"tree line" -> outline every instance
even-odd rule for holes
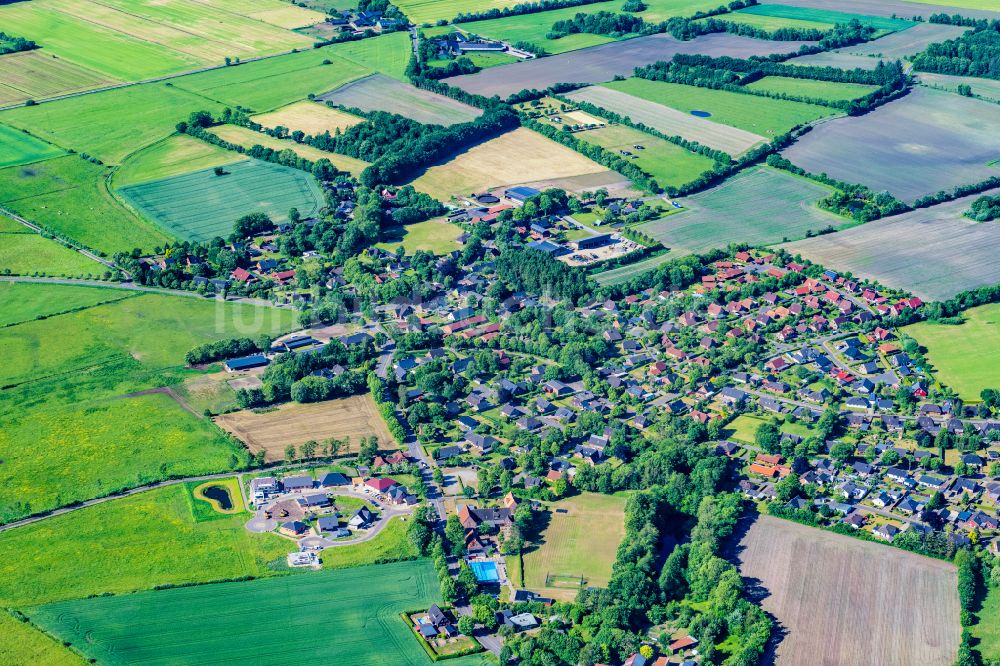
[[[541,0],[536,2],[519,3],[510,7],[494,8],[478,12],[467,12],[459,13],[451,22],[455,24],[498,18],[537,13],[566,8],[593,4],[607,1],[605,0]]]
[[[914,57],[913,65],[916,70],[946,74],[1000,79],[1000,21],[995,20],[987,24],[977,23],[972,31],[954,39],[928,45],[926,49]]]

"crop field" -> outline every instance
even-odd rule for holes
[[[846,23],[855,19],[866,25],[869,25],[881,31],[893,31],[904,30],[914,25],[912,21],[875,15],[820,9],[814,7],[779,4],[760,4],[739,10],[739,13],[778,18],[794,19],[820,22],[829,24]],[[850,8],[850,4],[841,6],[845,9]]]
[[[36,100],[96,88],[113,82],[112,79],[60,58],[46,54],[41,49],[0,56],[0,106],[21,104],[30,99]]]
[[[237,14],[283,28],[290,29],[305,27],[324,20],[326,15],[321,11],[288,4],[280,0],[196,0],[199,2],[216,8],[222,11]]]
[[[445,201],[453,195],[466,195],[495,187],[608,172],[604,167],[569,149],[525,128],[519,128],[477,145],[457,155],[445,164],[431,167],[411,184],[418,190]]]
[[[301,101],[281,108],[271,113],[255,116],[251,119],[267,128],[282,126],[287,128],[291,131],[299,130],[309,135],[320,135],[326,132],[334,134],[336,130],[344,130],[365,121],[363,118],[311,101]]]
[[[289,139],[279,139],[240,126],[230,125],[223,125],[210,128],[210,132],[233,144],[249,148],[256,144],[277,150],[290,149],[303,158],[314,161],[326,158],[339,170],[348,172],[356,176],[368,166],[368,162],[347,156],[321,150],[305,144],[298,144]]]
[[[471,121],[483,113],[474,107],[433,92],[423,90],[411,85],[386,76],[377,74],[348,84],[317,99],[348,108],[358,108],[364,111],[384,111],[399,114],[416,121],[426,124],[451,125]]]
[[[104,664],[202,662],[214,660],[232,663],[261,657],[274,666],[298,664],[304,660],[335,661],[369,665],[391,663],[422,665],[432,663],[399,613],[439,601],[437,577],[428,560],[409,562],[267,580],[226,583],[62,603],[30,609],[28,616],[63,640],[70,640]],[[281,617],[288,631],[262,631],[246,623],[248,617]],[[482,657],[456,658],[456,666],[485,663]],[[288,650],[289,634],[310,637]]]
[[[734,156],[738,156],[754,147],[768,141],[764,136],[702,118],[617,90],[602,86],[590,86],[565,95],[570,99],[588,102],[610,111],[627,116],[635,122],[640,123],[670,136],[678,136],[727,153]]]
[[[448,78],[445,82],[475,94],[505,98],[526,88],[543,89],[559,82],[598,83],[611,80],[617,75],[630,75],[636,67],[662,60],[669,60],[677,53],[697,53],[715,57],[728,56],[739,58],[776,53],[787,53],[797,50],[804,42],[758,40],[722,33],[717,33],[682,42],[664,34],[651,35],[597,46],[573,52],[492,68],[473,74]],[[464,29],[474,24],[462,24]]]
[[[119,191],[132,205],[173,235],[187,240],[204,241],[218,236],[228,237],[237,218],[252,212],[265,212],[276,222],[286,220],[291,207],[298,208],[304,217],[314,216],[325,203],[319,186],[311,175],[296,169],[254,160],[246,160],[226,166],[224,175],[217,175],[213,169],[205,169],[124,188]]]
[[[220,415],[214,419],[216,424],[245,443],[254,454],[262,450],[266,453],[266,460],[270,462],[285,459],[285,446],[292,445],[297,446],[311,440],[319,442],[332,438],[350,438],[350,452],[357,452],[361,437],[378,436],[380,448],[388,449],[397,447],[370,395],[365,394],[324,402],[304,404],[286,403],[273,410],[260,413],[247,410]]]
[[[44,318],[57,314],[132,297],[133,293],[124,290],[108,288],[44,284],[0,283],[0,328],[31,320]]]
[[[746,95],[727,91],[634,78],[606,83],[604,87],[638,97],[689,114],[695,111],[709,112],[711,120],[769,138],[785,133],[794,127],[836,114],[833,109],[812,104]]]
[[[958,85],[969,85],[973,95],[989,101],[1000,102],[1000,81],[996,80],[973,77],[947,75],[934,73],[921,72],[916,75],[920,83],[932,88],[936,88],[956,93]]]
[[[781,153],[794,164],[812,173],[826,173],[837,179],[865,184],[875,191],[886,190],[902,200],[910,202],[923,195],[983,180],[991,176],[1000,176],[1000,168],[987,165],[1000,157],[1000,133],[991,130],[1000,124],[1000,106],[927,88],[917,88],[903,98],[889,103],[859,118],[843,118],[824,123]]]
[[[680,200],[689,210],[641,225],[639,229],[660,241],[674,252],[694,253],[725,246],[732,242],[745,242],[755,245],[767,245],[780,242],[785,238],[803,237],[808,230],[817,231],[831,225],[836,226],[847,223],[845,219],[819,209],[815,203],[831,191],[827,187],[782,171],[762,167],[742,172],[713,188]]]
[[[187,118],[191,112],[205,110],[215,113],[222,111],[222,105],[179,89],[179,84],[151,83],[90,94],[77,98],[64,99],[34,106],[17,108],[0,113],[0,122],[30,131],[34,135],[64,148],[71,148],[81,153],[87,153],[111,164],[119,163],[127,154],[174,133],[176,123]]]
[[[913,2],[926,5],[933,5],[937,7],[961,8],[965,9],[982,10],[989,10],[995,13],[999,12],[996,3],[992,0],[906,0],[909,2]]]
[[[0,168],[19,165],[44,160],[64,154],[62,150],[52,145],[38,139],[24,132],[0,124]]]
[[[106,267],[55,241],[33,233],[0,233],[0,273],[10,272],[15,275],[41,275],[65,277],[75,277],[91,275],[100,275],[107,271]]]
[[[744,86],[750,90],[754,90],[834,101],[847,101],[862,97],[877,90],[878,86],[852,83],[843,83],[779,76],[768,76]]]
[[[907,290],[927,300],[945,300],[963,291],[1000,282],[1000,266],[993,259],[1000,250],[1000,237],[993,223],[976,223],[964,217],[964,213],[979,195],[971,195],[957,200],[875,221],[835,234],[799,241],[785,246],[789,251],[829,267],[852,272],[857,276],[876,280],[888,286]],[[986,194],[1000,195],[999,188]]]
[[[713,169],[714,160],[687,150],[667,141],[623,125],[615,125],[574,134],[577,139],[597,145],[616,153],[625,150],[637,156],[632,162],[655,178],[661,186],[680,186],[692,181],[704,172]],[[643,149],[636,149],[636,145],[641,145]]]
[[[511,6],[510,0],[399,0],[397,6],[414,24],[434,23],[441,19],[450,20],[459,14],[486,11],[493,9],[501,9]]]
[[[583,577],[587,586],[605,587],[610,577],[618,546],[625,534],[624,521],[625,497],[583,493],[578,496],[548,504],[549,523],[542,534],[541,544],[524,553],[524,586],[543,595],[563,600],[574,600],[578,588],[553,585],[557,577]]]
[[[461,248],[456,239],[463,233],[463,229],[443,218],[439,218],[408,225],[383,228],[382,233],[384,241],[377,245],[383,249],[392,250],[402,246],[407,255],[411,255],[418,251],[423,251],[441,255]]]
[[[0,329],[0,345],[5,351],[5,363],[0,372],[0,410],[7,416],[0,437],[0,482],[11,491],[0,497],[0,522],[175,474],[193,474],[226,469],[246,454],[200,415],[191,414],[169,391],[151,390],[180,380],[185,352],[203,342],[241,335],[279,334],[289,331],[295,312],[275,309],[148,294],[101,304],[41,320],[26,321],[26,317],[65,311],[61,298],[47,311],[31,305],[22,313],[4,307],[4,319],[18,324]],[[28,303],[34,296],[54,298],[51,285],[22,285],[21,296]],[[38,455],[27,457],[22,454],[27,446]],[[111,300],[117,293],[109,289],[105,300]]]
[[[982,655],[985,663],[992,663],[1000,659],[1000,584],[986,582],[987,592],[976,615],[980,621],[969,628],[975,642],[976,648]]]
[[[928,666],[946,666],[952,663],[960,642],[959,609],[955,569],[952,564],[880,544],[868,542],[768,516],[760,516],[742,539],[737,557],[743,577],[758,580],[764,596],[762,606],[786,632],[777,645],[775,663],[780,666],[802,664],[837,664],[868,663],[890,665],[922,664]]]
[[[152,225],[141,220],[117,202],[106,189],[104,181],[109,169],[85,161],[74,155],[62,157],[31,164],[0,169],[0,204],[53,231],[89,246],[111,254],[117,251],[130,251],[136,247],[151,248],[167,241],[171,238]]]
[[[966,321],[959,326],[922,322],[908,326],[902,330],[914,338],[927,349],[926,356],[934,367],[937,380],[942,384],[953,388],[965,402],[978,402],[983,388],[996,388],[1000,374],[1000,304],[990,304],[965,310],[962,315]]]
[[[114,173],[112,181],[115,187],[121,187],[183,174],[196,170],[231,164],[245,159],[242,155],[226,150],[185,134],[177,134],[157,142],[129,156]]]
[[[52,666],[83,666],[87,663],[77,655],[31,625],[16,618],[6,611],[0,611],[0,634],[4,635],[4,640],[0,645],[0,663],[13,665],[34,663]]]
[[[656,256],[613,269],[601,272],[593,276],[595,280],[602,286],[623,284],[642,274],[655,269],[664,263],[675,258],[678,254],[667,252]]]
[[[915,15],[927,17],[934,13],[954,14],[957,4],[953,1],[937,1],[932,4],[925,4],[922,0],[918,6],[907,0],[770,0],[770,4],[789,5],[804,8],[812,8],[840,12],[848,9],[855,14],[884,17],[911,17]],[[1000,14],[992,0],[956,0],[960,2],[970,4],[975,3],[983,9],[966,9],[960,13],[968,17],[993,19],[1000,18]]]
[[[802,30],[813,29],[824,31],[831,29],[835,24],[825,21],[769,15],[745,12],[740,9],[717,18],[730,23],[753,26],[772,32],[784,28],[789,28]]]
[[[859,55],[876,56],[891,60],[914,55],[926,49],[929,44],[941,42],[961,36],[969,28],[941,24],[919,23],[903,31],[894,33],[866,43],[856,45],[842,49],[845,52]]]
[[[820,67],[835,67],[841,69],[856,69],[875,70],[881,61],[879,58],[836,52],[823,52],[815,54],[788,59],[785,64]]]

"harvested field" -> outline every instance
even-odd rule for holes
[[[777,645],[775,662],[778,666],[878,664],[882,666],[947,666],[954,660],[960,637],[956,568],[949,563],[875,543],[860,540],[768,516],[760,516],[741,540],[737,557],[741,573],[762,591],[762,608],[775,616],[785,634]]]
[[[4,167],[25,164],[51,158],[63,154],[62,150],[52,145],[38,139],[25,132],[0,124],[0,167]]]
[[[929,44],[956,38],[965,33],[969,28],[941,24],[919,23],[912,27],[880,38],[876,40],[842,49],[843,52],[867,56],[877,56],[890,60],[899,59],[916,54],[926,49]]]
[[[526,88],[542,89],[560,82],[597,83],[611,80],[616,75],[630,75],[635,67],[673,58],[674,53],[687,53],[744,58],[754,55],[791,52],[797,50],[804,42],[783,42],[759,40],[716,32],[684,43],[664,34],[648,36],[587,48],[570,53],[492,68],[473,74],[444,79],[446,83],[459,87],[469,92],[486,96],[498,95],[505,98]]]
[[[941,3],[937,4],[925,3],[921,0],[768,0],[768,4],[777,4],[828,10],[886,17],[910,17],[917,16],[928,17],[932,14],[938,13],[955,14],[958,4]],[[963,9],[960,13],[964,16],[976,18],[1000,19],[1000,13],[994,5],[990,5],[994,10],[978,9]],[[958,0],[966,4],[977,3],[978,6],[988,5],[993,0]]]
[[[685,254],[701,252],[733,242],[745,242],[755,245],[766,245],[781,242],[783,238],[802,237],[808,230],[817,231],[826,227],[843,225],[848,221],[818,208],[815,203],[830,192],[830,188],[787,173],[766,167],[742,171],[716,187],[679,200],[690,209],[640,226],[640,230],[659,240],[674,252]]]
[[[330,108],[323,104],[309,101],[300,101],[281,108],[273,112],[252,117],[254,121],[268,128],[283,126],[292,131],[299,130],[311,135],[320,135],[326,132],[334,134],[337,129],[343,130],[365,121],[363,118],[335,109]]]
[[[782,94],[835,101],[848,101],[870,94],[876,90],[878,86],[852,83],[842,83],[809,79],[778,76],[768,76],[744,86],[746,89],[765,91]]]
[[[916,74],[919,82],[929,87],[945,90],[951,92],[956,92],[958,85],[968,85],[971,89],[974,96],[993,102],[1000,102],[1000,81],[996,80],[962,76],[954,76],[934,73],[920,72]]]
[[[792,58],[786,61],[787,64],[820,67],[834,67],[847,70],[859,68],[873,71],[881,60],[879,58],[834,52],[823,52],[810,55]]]
[[[839,233],[800,241],[784,246],[791,252],[832,268],[851,272],[857,276],[877,280],[889,286],[907,290],[927,300],[945,300],[963,291],[1000,282],[1000,264],[994,260],[1000,250],[1000,236],[995,223],[975,223],[962,215],[978,195],[972,195],[954,201],[871,222]],[[986,193],[1000,196],[1000,188]]]
[[[348,172],[356,176],[360,174],[369,163],[349,156],[324,151],[306,144],[298,144],[289,139],[280,139],[239,126],[231,125],[219,125],[208,130],[232,144],[239,145],[249,149],[256,144],[276,150],[292,149],[298,156],[314,161],[321,159],[328,159],[337,169]]]
[[[316,99],[349,108],[358,108],[364,111],[383,111],[399,114],[416,121],[426,124],[451,125],[471,121],[482,115],[480,110],[442,95],[417,88],[411,85],[383,75],[376,74],[343,86]]]
[[[45,53],[41,49],[0,56],[0,106],[21,104],[29,99],[42,100],[51,97],[95,88],[115,82],[113,79],[66,60]]]
[[[679,136],[725,152],[735,157],[768,140],[763,136],[694,116],[645,99],[603,86],[590,86],[565,95],[572,100],[588,102],[610,111],[627,116],[635,122],[641,123],[669,136]]]
[[[443,201],[449,200],[452,195],[466,195],[492,188],[542,180],[568,178],[581,175],[605,173],[607,169],[581,155],[526,128],[519,128],[477,145],[457,155],[446,163],[432,167],[411,183],[415,188]]]
[[[252,212],[265,212],[277,223],[286,220],[290,208],[297,207],[304,217],[316,215],[325,202],[322,193],[313,176],[296,169],[254,160],[247,160],[228,165],[225,169],[226,175],[218,175],[210,168],[119,189],[120,194],[145,215],[179,238],[195,241],[205,241],[218,236],[228,237],[237,218]]]
[[[837,179],[864,184],[877,191],[887,190],[904,201],[911,202],[921,196],[1000,175],[1000,168],[986,166],[1000,157],[1000,133],[994,130],[1000,126],[1000,106],[939,91],[918,87],[901,99],[889,103],[861,117],[835,119],[821,125],[781,153],[792,163],[812,173],[826,173]]]
[[[398,448],[370,395],[365,394],[325,402],[305,404],[286,403],[271,411],[258,413],[248,410],[221,415],[215,418],[216,424],[245,443],[252,452],[265,451],[266,461],[284,460],[286,446],[291,445],[297,446],[311,440],[319,442],[331,438],[350,438],[350,448],[341,453],[357,452],[361,437],[378,436],[380,449]]]

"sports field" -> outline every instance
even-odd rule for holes
[[[815,203],[832,191],[823,185],[767,167],[759,167],[741,172],[716,187],[679,200],[688,210],[642,225],[638,228],[660,241],[674,252],[688,254],[726,246],[733,242],[745,242],[754,245],[769,245],[790,238],[803,237],[808,230],[817,231],[831,225],[836,226],[847,223],[845,219],[819,209]]]
[[[411,183],[415,188],[446,202],[454,195],[466,195],[499,186],[607,172],[605,168],[570,149],[562,146],[528,129],[518,128],[499,137],[477,145],[459,154],[444,164],[432,167]]]
[[[768,516],[760,516],[742,539],[737,557],[743,577],[760,581],[763,609],[773,615],[784,631],[777,641],[775,663],[779,666],[796,666],[800,664],[920,664],[928,666],[947,666],[953,663],[960,637],[958,592],[954,564]]]
[[[844,48],[842,51],[860,55],[877,56],[887,59],[903,58],[914,55],[926,49],[929,44],[957,38],[969,29],[964,27],[929,23],[919,23],[902,31],[893,33],[872,41]]]
[[[610,577],[618,546],[625,534],[624,519],[625,497],[583,493],[577,496],[547,505],[549,522],[541,537],[541,543],[524,554],[524,587],[544,595],[563,600],[573,600],[579,588],[579,577],[583,578],[586,586],[605,587]],[[574,576],[577,580],[575,585],[570,581]]]
[[[976,223],[963,216],[973,200],[981,195],[972,195],[954,201],[867,223],[838,233],[796,242],[785,246],[788,250],[828,267],[852,272],[856,276],[876,280],[888,286],[907,290],[927,300],[945,300],[963,291],[1000,282],[1000,265],[993,260],[1000,250],[1000,237],[993,223]],[[1000,195],[1000,190],[992,190],[986,194]]]
[[[349,438],[351,446],[350,451],[357,451],[361,438],[376,436],[382,449],[396,448],[396,444],[370,395],[365,394],[329,401],[305,404],[286,403],[273,410],[261,413],[245,410],[221,415],[215,418],[216,424],[245,443],[253,454],[263,450],[268,462],[285,459],[285,446],[292,445],[297,446],[311,440],[319,442],[332,438],[342,439]]]
[[[602,86],[590,86],[567,94],[568,98],[593,104],[605,109],[628,117],[634,122],[643,124],[668,136],[678,136],[737,157],[750,149],[767,141],[764,136],[702,118],[617,90]]]
[[[249,148],[256,144],[279,151],[288,149],[293,151],[301,157],[313,161],[321,159],[327,159],[339,170],[348,172],[356,176],[368,166],[368,162],[351,157],[321,150],[305,144],[298,144],[289,139],[278,139],[262,133],[254,131],[244,127],[232,125],[221,125],[212,128],[208,131],[233,144]]]
[[[964,323],[957,326],[922,322],[905,327],[903,331],[914,338],[927,349],[926,356],[934,368],[937,381],[954,389],[965,402],[978,402],[983,388],[1000,388],[1000,304],[995,303],[972,308],[962,313]]]
[[[363,118],[335,109],[330,108],[323,104],[309,101],[300,101],[281,108],[273,112],[252,117],[254,121],[267,128],[282,126],[287,128],[291,131],[299,130],[308,135],[320,135],[326,132],[333,134],[338,130],[343,130],[363,122]]]
[[[123,188],[119,192],[131,204],[174,236],[193,241],[204,241],[218,236],[229,237],[236,219],[249,213],[265,212],[276,222],[287,220],[289,210],[295,206],[304,217],[314,216],[325,203],[319,186],[311,175],[299,170],[256,160],[246,160],[225,166],[225,175],[218,175],[210,168]]]
[[[279,579],[226,583],[62,603],[32,609],[26,614],[60,638],[78,644],[101,663],[118,664],[141,663],[151,664],[224,662],[231,663],[261,658],[274,666],[300,664],[304,661],[338,661],[366,665],[401,663],[415,666],[432,663],[400,613],[439,602],[437,575],[428,561],[424,560],[339,571],[293,576]],[[248,617],[280,618],[284,631],[263,631],[247,622]],[[482,657],[474,656],[448,660],[459,666],[487,663]],[[291,636],[309,636],[290,650],[288,644]]]
[[[119,251],[129,251],[137,247],[149,249],[168,241],[170,237],[155,226],[138,218],[112,197],[104,185],[108,169],[83,160],[74,154],[31,164],[0,169],[0,204],[57,233],[109,254]]]
[[[0,233],[0,273],[10,272],[15,275],[39,275],[65,277],[98,276],[107,271],[106,267],[57,242],[34,233]]]
[[[0,168],[34,162],[47,159],[64,154],[62,150],[50,144],[40,140],[22,131],[0,124]]]
[[[781,153],[792,163],[812,173],[826,173],[837,179],[864,184],[876,191],[887,190],[901,200],[911,202],[920,196],[983,180],[991,176],[1000,176],[1000,167],[988,165],[1000,156],[1000,133],[991,130],[1000,125],[1000,105],[918,86],[902,99],[891,102],[861,117],[836,119],[822,124]]]
[[[614,81],[603,85],[607,88],[632,95],[689,114],[696,110],[711,113],[710,120],[769,138],[785,133],[794,127],[836,114],[835,110],[825,107],[797,102],[752,96],[727,91],[634,78],[621,81]]]
[[[175,125],[195,111],[221,112],[223,105],[181,90],[177,80],[173,86],[168,83],[152,83],[111,90],[32,106],[13,109],[0,113],[0,122],[29,131],[36,136],[64,148],[68,148],[97,157],[106,163],[117,164],[130,153],[173,133]]]
[[[117,188],[183,174],[195,170],[230,164],[246,159],[241,155],[221,148],[187,135],[176,134],[168,137],[130,155],[113,174],[112,185]]]
[[[846,23],[855,19],[866,25],[874,27],[879,30],[888,31],[904,30],[914,25],[914,21],[862,14],[782,4],[759,4],[738,11],[738,13],[770,17],[802,20],[826,23],[831,25],[837,23]]]
[[[23,313],[4,307],[4,318],[18,324],[0,329],[0,346],[5,350],[5,362],[0,371],[0,411],[7,415],[0,436],[0,483],[11,491],[0,496],[0,522],[169,476],[227,470],[247,454],[198,413],[191,413],[168,391],[154,389],[176,382],[193,371],[183,369],[183,356],[190,348],[208,341],[238,336],[276,335],[289,331],[295,315],[292,311],[148,294],[90,307],[42,320],[26,320],[28,316],[67,311],[60,298],[52,308],[27,307]],[[50,285],[23,285],[17,293],[26,304],[36,297],[57,299]],[[108,289],[106,300],[123,293]],[[37,455],[22,455],[29,446]],[[70,304],[80,293],[73,291]]]
[[[471,121],[483,113],[474,107],[433,92],[423,90],[411,85],[383,75],[374,75],[345,85],[317,99],[348,108],[356,108],[366,111],[384,111],[399,114],[416,121],[427,124],[451,125]]]
[[[455,240],[463,233],[463,229],[449,222],[443,218],[438,218],[414,224],[382,228],[382,240],[377,246],[392,251],[402,245],[406,254],[411,255],[418,251],[430,252],[436,254],[445,254],[454,250],[461,250],[461,245]]]
[[[112,78],[100,74],[94,71],[46,53],[45,48],[0,56],[0,106],[21,104],[30,99],[39,100],[59,95],[92,89],[115,82]]]
[[[746,89],[781,94],[833,101],[846,101],[856,99],[874,92],[879,87],[872,85],[833,82],[780,76],[768,76],[744,86]]]

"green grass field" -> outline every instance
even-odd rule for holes
[[[978,401],[980,392],[985,388],[1000,388],[1000,304],[989,304],[967,310],[962,314],[966,321],[958,326],[954,326],[923,322],[906,327],[903,331],[917,340],[927,351],[927,358],[934,368],[937,380],[941,383],[952,388],[966,401]]]
[[[0,642],[0,663],[15,666],[31,664],[44,664],[48,666],[83,666],[86,662],[80,657],[28,623],[23,622],[5,611],[0,611],[0,635],[4,635],[4,640]]]
[[[798,78],[775,76],[768,76],[747,85],[746,89],[835,101],[844,101],[856,99],[864,96],[876,90],[878,86],[861,84],[832,82]]]
[[[225,166],[226,175],[219,176],[210,168],[123,188],[119,192],[131,204],[174,236],[199,242],[230,235],[236,219],[248,213],[265,212],[276,222],[286,220],[290,209],[296,207],[305,218],[316,215],[325,202],[318,184],[311,175],[300,170],[255,160],[246,160]]]
[[[7,273],[17,275],[41,275],[62,277],[97,276],[102,275],[108,268],[55,241],[36,234],[12,233],[0,233],[0,273]]]
[[[672,259],[677,255],[668,252],[621,267],[599,273],[594,276],[597,282],[603,286],[608,285],[616,285],[625,283],[639,275],[655,269],[664,263]]]
[[[226,150],[187,135],[178,134],[159,141],[136,153],[131,154],[114,173],[112,182],[115,187],[121,187],[161,179],[186,173],[196,170],[231,164],[244,159],[241,155]]]
[[[360,665],[392,664],[428,665],[433,663],[400,613],[427,607],[439,599],[437,576],[429,562],[424,560],[335,572],[309,573],[283,579],[227,583],[62,603],[30,609],[29,616],[61,639],[71,641],[101,663],[204,663],[207,659],[232,663],[252,659],[277,666],[311,660],[322,662],[340,661]],[[268,618],[268,624],[282,627],[281,631],[260,630],[247,623],[249,617]],[[448,660],[458,666],[488,663],[481,655]],[[288,649],[291,636],[309,637],[295,642],[295,649]]]
[[[0,125],[0,167],[4,167],[25,164],[55,157],[64,153],[61,149],[38,139],[26,133],[4,125]]]
[[[406,532],[407,524],[399,518],[393,518],[375,539],[356,546],[335,548],[325,551],[322,556],[324,569],[333,570],[367,565],[415,557],[418,555]],[[338,504],[343,503],[342,513],[349,513],[353,498],[343,498],[345,500],[337,499]],[[398,475],[393,476],[405,484],[405,480]]]
[[[555,598],[573,600],[577,590],[569,587],[546,586],[546,576],[582,576],[589,586],[605,587],[610,577],[618,546],[624,535],[624,497],[585,493],[548,505],[550,521],[541,538],[541,544],[524,553],[524,587]]]
[[[744,414],[737,417],[727,425],[725,437],[732,440],[748,444],[754,444],[756,437],[756,433],[761,424],[768,422],[770,420],[754,415]]]
[[[634,78],[606,83],[605,87],[622,92],[687,113],[697,110],[711,113],[710,120],[768,137],[782,134],[796,126],[838,113],[832,109],[816,105],[754,96],[720,90]]]
[[[22,285],[14,293],[23,303],[47,297],[54,300],[48,311],[34,304],[22,312],[6,307],[2,311],[5,321],[20,323],[0,329],[0,348],[5,349],[5,363],[0,372],[0,411],[6,415],[4,427],[0,432],[0,482],[11,491],[0,496],[0,522],[171,476],[223,471],[247,455],[201,415],[190,414],[168,394],[148,390],[172,384],[195,372],[182,368],[184,352],[203,342],[241,335],[279,334],[292,328],[295,313],[289,311],[157,295],[142,295],[88,308],[76,289],[65,300],[55,295],[52,285]],[[42,320],[26,320],[34,316],[67,310],[69,305],[84,309]],[[104,300],[114,298],[115,291],[108,289]]]
[[[760,4],[737,11],[743,14],[818,22],[830,24],[841,23],[846,23],[854,19],[883,31],[896,31],[905,29],[913,26],[914,22],[908,20],[851,13],[779,4]]]
[[[716,187],[679,200],[688,209],[659,220],[641,225],[640,229],[660,241],[667,247],[678,253],[695,253],[737,242],[766,245],[803,237],[810,231],[817,232],[831,225],[835,227],[849,223],[844,219],[820,209],[814,204],[832,190],[812,181],[783,172],[764,167],[741,172]]]
[[[132,292],[119,289],[92,287],[40,284],[0,283],[0,328],[22,322],[115,301],[134,296]]]
[[[143,221],[115,200],[107,190],[105,184],[108,169],[83,160],[79,156],[69,155],[42,162],[0,169],[0,204],[60,235],[65,236],[110,255],[117,251],[130,251],[137,246],[149,250],[170,240],[169,236],[154,226]]]
[[[976,614],[979,621],[968,629],[976,642],[975,647],[979,650],[985,663],[996,663],[1000,658],[1000,586],[992,585],[987,581],[987,594],[983,600],[980,610]]]
[[[833,28],[833,23],[821,21],[749,13],[742,11],[736,11],[717,18],[736,24],[753,26],[772,32],[783,28],[804,29],[814,29],[824,31]]]
[[[382,233],[384,240],[376,246],[388,250],[394,250],[402,245],[406,254],[411,255],[418,251],[424,251],[436,254],[443,254],[462,248],[455,240],[464,232],[461,228],[442,219],[435,219],[405,226],[397,226],[383,229]]]

